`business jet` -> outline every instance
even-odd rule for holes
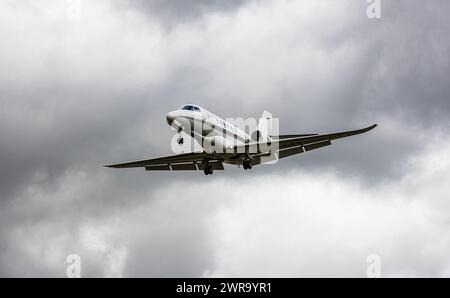
[[[177,110],[170,112],[166,115],[167,123],[176,130],[179,135],[177,142],[181,146],[185,141],[183,135],[193,138],[201,145],[201,149],[195,152],[183,153],[156,158],[140,160],[116,164],[102,165],[111,168],[143,168],[148,171],[203,171],[205,175],[211,175],[216,170],[224,170],[224,164],[236,165],[248,171],[254,166],[266,163],[276,162],[280,159],[331,145],[330,141],[367,132],[375,128],[377,124],[362,129],[326,134],[306,134],[272,135],[273,130],[269,129],[269,123],[273,120],[270,113],[264,112],[255,131],[251,133],[221,118],[201,107],[193,104],[187,104]]]

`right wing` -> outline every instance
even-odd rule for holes
[[[254,159],[254,165],[267,162],[286,157],[327,146],[332,145],[331,141],[337,139],[364,133],[373,129],[377,126],[375,123],[374,125],[361,129],[342,132],[319,135],[320,134],[302,135],[291,135],[281,136],[268,143],[253,143],[245,145],[246,152],[256,152],[254,153],[250,153]]]
[[[303,137],[286,138],[278,141],[280,150],[292,147],[317,144],[321,142],[327,142],[333,140],[351,136],[361,134],[369,131],[375,128],[378,124],[374,124],[374,125],[361,129],[342,132],[334,133],[319,135],[314,135]]]
[[[284,135],[270,136],[275,140],[279,140],[295,138],[302,137],[316,136],[319,134],[294,134],[292,135]]]
[[[223,170],[224,168],[222,162],[219,160],[211,160],[209,155],[204,152],[194,152],[190,153],[187,153],[156,158],[129,162],[116,164],[106,165],[102,165],[110,168],[131,168],[142,167],[149,171],[157,170],[158,171],[165,170],[169,171],[184,170],[203,170],[203,165],[202,161],[207,158],[209,160],[209,164],[213,166],[214,170]]]

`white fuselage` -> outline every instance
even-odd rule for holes
[[[184,105],[181,109],[170,112],[166,115],[168,124],[176,129],[180,132],[183,131],[199,141],[205,151],[212,154],[215,150],[211,147],[217,147],[219,143],[225,148],[233,148],[250,142],[251,138],[249,135],[237,126],[226,121],[214,114],[196,105]]]

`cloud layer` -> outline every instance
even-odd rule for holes
[[[367,254],[379,253],[385,276],[449,276],[448,201],[445,187],[449,177],[449,87],[446,79],[450,76],[447,1],[384,1],[381,20],[368,20],[365,1],[233,1],[226,5],[219,1],[195,1],[188,5],[183,1],[81,1],[80,16],[73,16],[64,1],[5,1],[0,4],[0,38],[5,42],[0,51],[0,224],[0,276],[64,276],[67,254],[80,253],[84,276],[365,276]],[[360,127],[379,122],[376,132],[337,142],[331,147],[246,173],[232,168],[207,180],[201,173],[149,174],[142,171],[113,171],[98,167],[102,163],[169,154],[171,134],[163,115],[186,102],[195,102],[224,117],[257,117],[265,108],[280,118],[281,133],[326,132]]]

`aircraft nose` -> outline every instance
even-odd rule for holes
[[[166,116],[167,121],[169,125],[173,125],[172,124],[176,117],[176,111],[171,111],[173,112],[169,112]]]

